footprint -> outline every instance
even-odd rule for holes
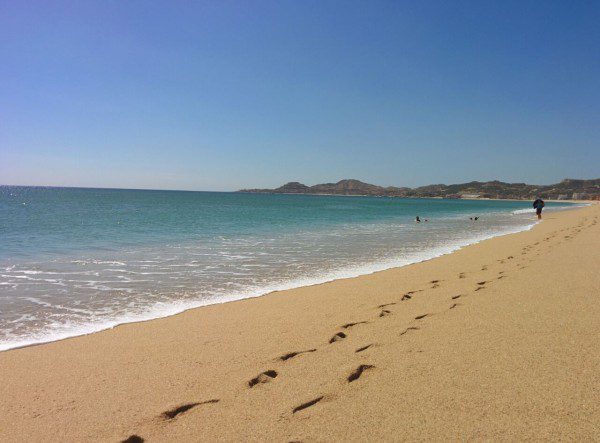
[[[412,296],[408,293],[404,295],[403,296],[401,300],[402,301],[408,300],[412,298]]]
[[[476,288],[475,291],[478,291],[484,289],[486,288],[484,286],[480,286]]]
[[[461,279],[462,279],[466,278],[465,273],[463,272],[461,272],[458,277]]]
[[[211,400],[186,404],[180,406],[170,410],[162,413],[161,416],[163,419],[170,420],[174,419],[177,416],[197,406],[204,404],[216,403],[220,401],[217,399],[211,399]]]
[[[387,310],[382,310],[380,314],[379,313],[379,317],[383,317],[387,316],[391,314],[391,311]]]
[[[369,322],[365,321],[360,321],[358,322],[354,322],[345,324],[341,326],[343,329],[347,329],[356,325],[362,324],[366,324]]]
[[[294,414],[300,411],[315,405],[316,404],[321,401],[324,397],[322,396],[314,399],[308,402],[302,404],[294,408],[292,412]]]
[[[418,316],[417,317],[416,315],[415,320],[419,320],[424,318],[428,316],[430,314],[423,314]]]
[[[339,341],[345,338],[346,338],[346,334],[342,332],[337,332],[329,341],[330,345],[331,344],[335,342]]]
[[[431,284],[435,284],[440,282],[440,280],[434,280],[430,281]]]
[[[507,276],[501,275],[497,277],[497,280],[499,280],[506,277]]]
[[[417,327],[409,327],[401,333],[400,332],[400,336],[401,336],[407,333],[412,330],[419,330],[419,328]]]
[[[510,259],[508,260],[515,258],[512,256],[508,256],[507,259]]]
[[[121,443],[143,443],[144,441],[145,440],[141,437],[137,435],[133,434],[126,439],[121,441]]]
[[[383,304],[378,306],[378,308],[383,308],[387,306],[395,305],[396,303],[394,302],[389,303]]]
[[[453,301],[454,300],[457,299],[461,297],[460,293],[459,295],[456,295],[451,297]]]
[[[199,403],[189,403],[191,404],[186,404],[165,412],[163,412],[161,416],[165,419],[169,420],[173,419],[178,415],[187,411],[199,405]]]
[[[483,271],[487,270],[488,269],[486,265],[485,265],[480,269]]]
[[[488,282],[486,281],[480,281],[482,282],[477,282],[478,285],[482,286],[486,284]]]
[[[439,287],[441,285],[437,284],[435,284],[431,286],[431,289],[434,289]]]
[[[364,371],[374,368],[374,366],[372,365],[368,365],[362,364],[358,366],[358,367],[354,372],[349,375],[347,379],[349,383],[350,383],[360,378]]]
[[[248,384],[250,388],[251,388],[258,384],[263,384],[268,382],[277,377],[278,373],[276,371],[272,370],[267,370],[249,381]]]
[[[370,344],[368,344],[368,345],[358,348],[355,352],[355,353],[359,353],[366,350],[374,345]]]
[[[279,357],[280,360],[285,361],[292,358],[305,353],[311,353],[316,351],[316,349],[308,349],[310,350],[291,352],[290,353],[280,356],[282,357]]]
[[[460,304],[456,303],[455,303],[448,309],[452,309],[458,306],[460,306]]]

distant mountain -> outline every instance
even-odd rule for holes
[[[290,182],[272,191],[275,193],[309,193],[311,189],[307,186],[298,182]]]
[[[346,195],[357,195],[403,197],[476,198],[521,199],[531,199],[535,197],[550,199],[600,199],[600,179],[584,180],[566,179],[557,184],[549,185],[530,185],[523,183],[508,183],[497,181],[481,182],[475,181],[467,183],[450,185],[440,184],[429,185],[416,188],[400,187],[383,187],[351,179],[347,179],[334,183],[327,183],[308,186],[298,182],[290,182],[278,188],[272,189],[243,189],[238,192],[251,193]]]
[[[349,195],[399,195],[403,192],[410,191],[410,188],[399,188],[389,187],[387,188],[362,182],[358,180],[351,179],[347,179],[334,183],[329,183],[319,184],[312,186],[308,186],[298,182],[290,182],[278,188],[272,189],[245,189],[238,192],[250,193],[309,194],[320,194]]]

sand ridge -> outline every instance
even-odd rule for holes
[[[129,325],[65,341],[0,353],[1,396],[0,411],[0,439],[4,441],[143,441],[212,441],[216,440],[307,441],[322,440],[573,439],[600,440],[599,373],[600,367],[600,324],[599,229],[600,207],[595,206],[546,215],[545,222],[526,232],[493,239],[426,262],[361,277],[275,293],[259,298],[197,309],[169,318]]]

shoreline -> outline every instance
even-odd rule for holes
[[[145,311],[129,314],[124,314],[116,318],[98,323],[90,323],[79,326],[76,331],[61,331],[29,339],[0,344],[0,353],[15,349],[25,348],[31,346],[36,346],[88,335],[112,329],[126,324],[141,323],[174,316],[190,310],[255,298],[262,297],[271,293],[318,285],[342,279],[353,278],[411,265],[439,257],[487,240],[532,229],[539,221],[532,219],[530,225],[519,228],[506,228],[487,235],[471,237],[463,241],[441,245],[426,251],[426,253],[414,257],[402,258],[394,258],[383,261],[367,263],[351,268],[341,268],[311,279],[304,277],[300,277],[281,283],[277,283],[253,290],[245,290],[225,295],[219,295],[209,300],[184,301],[159,307],[150,307]],[[550,213],[557,211],[568,211],[587,206],[593,203],[567,203],[573,207],[550,208]],[[533,209],[518,210],[533,213]]]
[[[273,293],[318,285],[342,279],[354,278],[403,267],[437,258],[452,253],[469,246],[491,239],[530,230],[540,222],[532,218],[530,225],[519,228],[507,228],[488,235],[472,237],[464,241],[448,244],[430,249],[424,254],[417,257],[403,258],[395,258],[384,261],[371,263],[355,268],[341,268],[326,274],[317,279],[298,278],[282,283],[274,284],[252,291],[243,291],[226,295],[218,296],[213,299],[205,301],[198,300],[172,304],[168,306],[157,309],[150,308],[144,312],[124,315],[115,319],[98,324],[89,323],[79,327],[78,331],[57,333],[51,338],[35,338],[18,342],[14,344],[0,344],[0,353],[16,349],[42,345],[88,335],[116,328],[126,324],[142,323],[158,319],[171,317],[195,309],[262,297]],[[551,209],[549,213],[574,210],[593,204],[589,202],[566,202],[574,207]]]
[[[302,278],[294,279],[271,288],[264,288],[254,292],[245,292],[222,296],[206,302],[200,301],[187,302],[185,307],[170,306],[166,313],[149,312],[136,315],[130,320],[125,319],[110,321],[105,326],[86,325],[90,330],[86,332],[78,332],[59,334],[54,338],[13,345],[7,345],[0,344],[0,353],[13,350],[53,343],[93,334],[112,329],[128,324],[143,323],[159,319],[173,317],[191,310],[204,308],[208,306],[219,305],[267,296],[274,293],[307,287],[312,287],[340,280],[356,278],[424,262],[450,254],[467,247],[495,238],[527,231],[533,229],[540,221],[532,220],[530,224],[521,228],[511,228],[499,231],[489,235],[474,237],[461,242],[441,246],[428,250],[424,258],[410,258],[403,260],[397,258],[384,262],[375,262],[358,269],[341,268],[313,281]],[[575,206],[571,208],[561,208],[554,211],[577,210],[581,206]]]
[[[4,441],[117,441],[136,435],[148,440],[212,441],[219,440],[324,440],[404,439],[408,440],[569,438],[582,440],[599,439],[600,406],[593,399],[600,386],[597,375],[600,304],[596,303],[600,280],[597,274],[600,208],[598,204],[572,210],[548,213],[534,229],[488,239],[434,259],[361,276],[267,294],[261,297],[209,306],[150,321],[126,324],[96,333],[0,353],[0,398],[0,439]]]

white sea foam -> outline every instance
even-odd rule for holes
[[[120,261],[108,260],[74,260],[70,263],[85,265],[99,265],[104,264],[120,266],[126,266],[126,263]]]
[[[521,209],[513,211],[512,210],[512,214],[516,214],[514,215],[520,214],[524,214],[535,213],[535,209],[531,208],[526,208],[528,209]]]
[[[52,304],[34,297],[22,297],[23,300],[29,301],[32,303],[43,306],[47,307],[51,307],[53,306]]]

